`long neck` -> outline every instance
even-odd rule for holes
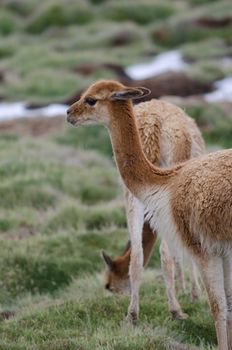
[[[111,116],[111,120],[109,128],[114,153],[119,171],[127,187],[135,196],[140,197],[141,190],[150,185],[157,185],[161,186],[167,183],[169,177],[173,175],[173,170],[165,170],[154,167],[146,158],[143,152],[139,135],[135,119],[133,113],[133,107],[131,101],[115,101],[109,104],[109,109]]]

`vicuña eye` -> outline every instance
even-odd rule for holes
[[[91,106],[94,106],[96,104],[97,100],[93,98],[89,97],[88,96],[85,100],[85,102]]]

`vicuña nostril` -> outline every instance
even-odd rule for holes
[[[67,115],[68,115],[72,112],[71,111],[69,108],[67,111]]]

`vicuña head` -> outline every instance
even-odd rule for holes
[[[105,126],[109,126],[110,120],[110,115],[109,104],[115,101],[120,101],[132,99],[137,99],[150,94],[150,90],[146,88],[142,87],[135,88],[127,87],[116,81],[104,81],[104,80],[96,83],[91,86],[84,92],[79,101],[75,103],[69,108],[67,112],[68,116],[67,121],[76,126],[85,124],[104,124]]]
[[[111,292],[115,293],[119,293],[121,294],[130,292],[129,267],[130,255],[130,248],[129,245],[127,250],[127,248],[122,256],[117,257],[113,259],[106,253],[102,250],[102,257],[105,263],[106,269],[104,273],[105,283],[105,289],[106,289]]]
[[[142,87],[134,88],[127,87],[116,81],[108,80],[104,80],[96,83],[89,87],[81,97],[79,101],[73,104],[67,111],[67,121],[75,126],[81,125],[98,124],[102,124],[107,127],[110,131],[112,143],[119,146],[113,147],[117,165],[121,169],[120,173],[127,187],[133,186],[136,193],[140,190],[145,168],[148,161],[143,155],[141,151],[141,143],[138,131],[135,126],[135,121],[133,118],[133,110],[132,99],[137,99],[150,93],[150,90]],[[131,119],[125,130],[125,116]],[[132,175],[130,164],[133,163],[133,166],[137,165],[136,172],[134,168]],[[136,179],[136,185],[131,179],[131,175]],[[124,156],[124,150],[127,149],[127,157]]]
[[[104,261],[106,269],[105,272],[105,288],[114,293],[121,293],[119,294],[128,293],[131,289],[129,274],[129,269],[131,254],[131,243],[132,242],[128,241],[123,253],[119,256],[112,258],[104,251],[102,253],[102,257]],[[154,247],[157,237],[156,232],[152,231],[149,224],[145,222],[143,226],[142,235],[143,260],[143,264],[145,267],[148,263]]]

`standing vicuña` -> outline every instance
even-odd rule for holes
[[[220,350],[232,350],[232,150],[221,151],[192,159],[169,169],[163,169],[155,166],[147,160],[143,152],[135,119],[131,99],[141,97],[149,92],[144,88],[128,88],[115,81],[101,81],[91,86],[83,95],[80,100],[71,106],[68,111],[68,121],[74,125],[83,124],[93,121],[103,121],[109,130],[116,161],[122,178],[127,187],[144,205],[147,219],[153,229],[162,234],[167,241],[178,239],[193,256],[200,269],[208,295],[215,324],[218,342]],[[133,319],[138,317],[138,289],[142,271],[143,260],[141,238],[133,234],[131,241],[132,248],[131,253],[131,285],[133,298],[129,308],[129,317]],[[143,216],[137,221],[140,226],[140,233],[143,223]]]
[[[186,115],[179,107],[164,101],[154,100],[147,102],[141,103],[133,108],[143,148],[145,154],[152,163],[163,167],[172,165],[203,154],[204,150],[204,143],[199,130],[193,120]],[[183,253],[180,247],[178,247],[172,242],[165,242],[163,239],[160,248],[161,262],[168,300],[169,310],[172,316],[179,319],[186,318],[186,314],[182,311],[175,292],[175,275],[177,290],[184,293],[185,287],[183,269],[182,263]],[[114,292],[124,292],[130,290],[129,272],[130,254],[131,249],[129,245],[122,256],[112,259],[107,254],[103,252],[103,257],[106,263],[106,288]],[[129,232],[136,229],[137,219],[138,215],[144,215],[144,210],[127,188],[124,188],[126,209]],[[150,227],[149,223],[144,221],[142,235],[144,259],[144,266],[148,261],[157,236]],[[195,268],[191,261],[191,294],[193,300],[198,298],[199,292],[199,288]]]

